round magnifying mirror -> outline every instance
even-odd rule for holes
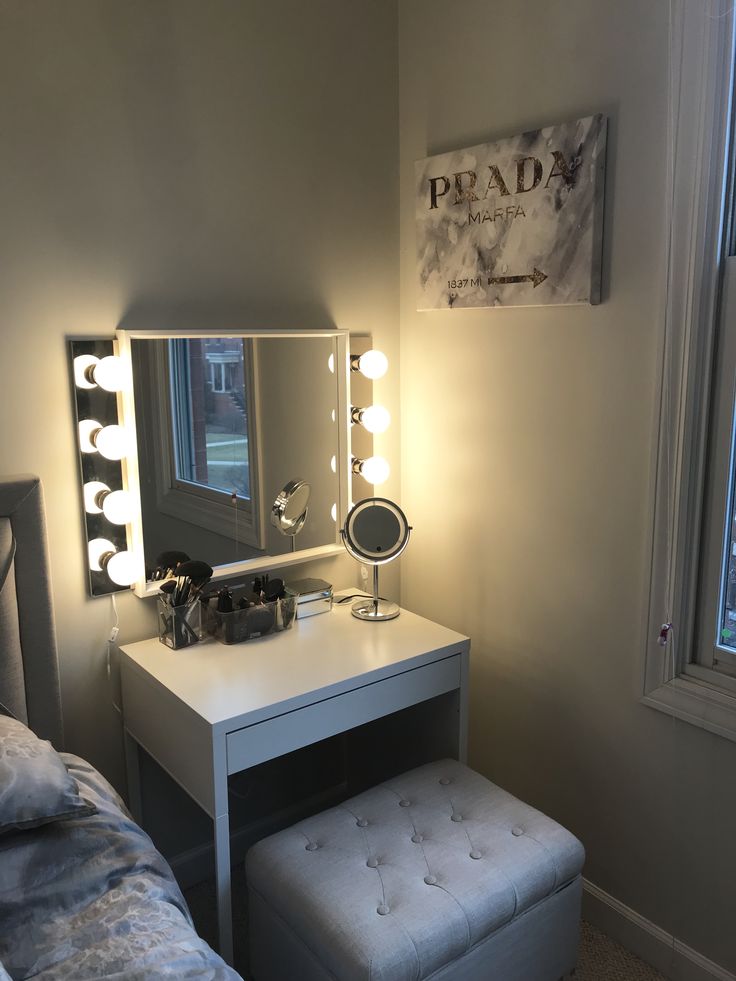
[[[378,597],[378,567],[398,557],[408,544],[411,528],[402,510],[391,501],[381,498],[370,498],[357,503],[348,514],[345,526],[341,533],[346,550],[357,560],[374,566],[373,597],[359,600],[352,607],[352,614],[360,619],[373,620],[388,620],[398,616],[400,611],[398,605]]]
[[[292,551],[295,550],[295,537],[302,529],[306,521],[308,513],[308,504],[311,491],[310,484],[303,480],[294,480],[287,483],[278,495],[272,507],[271,514],[271,522],[283,535],[292,537]]]

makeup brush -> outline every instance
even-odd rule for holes
[[[166,550],[159,554],[155,561],[155,568],[153,574],[153,579],[157,581],[166,579],[174,575],[176,569],[179,564],[190,560],[190,556],[185,552],[178,550]]]
[[[179,564],[175,571],[177,586],[174,596],[174,605],[183,605],[191,599],[195,599],[212,577],[213,569],[209,564],[200,560],[188,560]]]

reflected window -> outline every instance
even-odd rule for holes
[[[175,453],[176,479],[230,494],[235,493],[246,501],[251,499],[251,476],[248,407],[248,379],[251,375],[248,362],[248,354],[243,338],[176,339],[168,342],[169,354],[172,433]]]

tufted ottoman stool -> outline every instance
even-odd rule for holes
[[[456,761],[445,760],[415,769],[256,844],[247,855],[252,976],[257,981],[489,981],[555,981],[575,968],[584,852],[578,840],[559,825]]]

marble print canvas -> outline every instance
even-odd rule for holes
[[[606,119],[600,114],[530,132],[512,138],[425,158],[416,163],[416,211],[418,290],[418,309],[591,303],[599,303],[606,134]]]

